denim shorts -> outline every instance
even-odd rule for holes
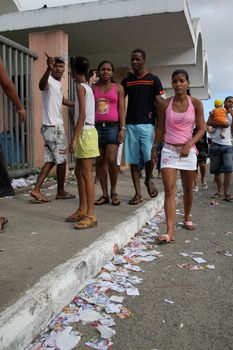
[[[96,122],[95,125],[96,128],[98,133],[99,142],[99,146],[103,146],[109,144],[114,144],[119,145],[118,136],[120,129],[120,124],[117,122]]]
[[[151,124],[127,124],[126,128],[125,149],[124,148],[125,154],[125,162],[129,164],[134,164],[140,166],[142,157],[144,162],[151,161],[151,151],[154,140],[154,126]]]
[[[52,162],[57,164],[61,164],[65,162],[66,162],[67,154],[67,146],[65,130],[63,125],[59,125],[51,126],[42,125],[41,129],[41,133],[43,137],[44,141],[45,153],[45,162]]]
[[[233,171],[233,149],[231,145],[222,145],[212,142],[210,146],[209,154],[210,156],[210,172],[211,174],[215,174],[217,175],[223,173],[228,173]]]

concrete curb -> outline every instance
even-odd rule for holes
[[[143,227],[146,221],[150,219],[163,208],[164,194],[162,191],[156,198],[151,200],[141,207],[131,216],[112,230],[102,235],[98,240],[63,264],[57,267],[43,277],[20,299],[16,303],[5,310],[0,315],[0,350],[22,350],[35,338],[39,335],[41,331],[45,328],[50,320],[66,305],[70,302],[81,289],[85,286],[89,279],[93,278],[101,269],[104,264],[111,260],[114,254],[114,245],[116,244],[120,248],[127,244],[130,239]],[[177,186],[177,191],[180,191],[180,182]]]

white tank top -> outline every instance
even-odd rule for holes
[[[80,86],[81,84],[84,88],[86,92],[85,97],[85,111],[86,115],[85,124],[88,125],[93,126],[95,123],[95,101],[92,89],[91,88],[87,83],[81,83]],[[75,126],[77,123],[77,121],[79,117],[79,103],[77,95],[77,92],[75,95],[75,112],[74,116]]]
[[[63,91],[61,82],[55,79],[51,76],[49,76],[48,83],[49,88],[46,90],[41,91],[42,97],[43,119],[43,125],[51,126],[54,125],[63,125],[62,106],[63,95]]]

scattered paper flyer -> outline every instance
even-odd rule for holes
[[[110,297],[109,300],[117,303],[122,303],[124,301],[124,297],[120,296],[114,296],[114,295]]]
[[[163,300],[167,303],[171,304],[175,304],[173,303],[175,302],[167,299]]]
[[[105,339],[111,339],[116,333],[116,331],[108,327],[100,325],[99,324],[96,328],[100,333],[101,337]]]
[[[106,339],[96,337],[98,336],[93,336],[89,341],[84,344],[92,348],[99,350],[107,350],[111,347],[113,343]]]
[[[87,310],[80,310],[79,315],[80,321],[83,322],[87,323],[92,322],[93,322],[100,319],[102,316],[101,314],[95,311],[90,309],[85,309]]]
[[[126,292],[128,296],[138,296],[139,294],[139,290],[136,288],[126,288]]]
[[[206,260],[201,257],[194,257],[193,260],[200,264],[208,262]]]

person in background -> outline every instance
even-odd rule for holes
[[[76,174],[79,196],[79,208],[64,220],[68,222],[75,222],[74,229],[88,229],[97,226],[97,219],[94,210],[94,183],[92,173],[93,158],[99,156],[98,141],[98,135],[95,126],[95,102],[92,89],[87,82],[87,76],[89,68],[89,60],[85,57],[80,56],[78,57],[71,57],[70,61],[72,76],[76,83],[75,112],[75,119],[77,120],[72,141],[69,147],[71,153],[73,152],[76,159],[75,175]]]
[[[211,134],[210,155],[210,173],[215,175],[215,181],[217,188],[217,192],[211,197],[216,198],[222,198],[226,201],[230,202],[233,201],[233,196],[229,192],[233,167],[233,161],[232,157],[233,151],[232,146],[231,139],[233,132],[233,125],[232,121],[233,115],[233,96],[227,96],[224,102],[224,107],[227,112],[227,119],[229,126],[225,130],[224,135],[224,139],[221,134],[222,132],[222,126],[215,122],[211,112],[206,124],[215,129]],[[221,179],[221,173],[224,177],[223,185]]]
[[[201,181],[202,189],[206,190],[208,187],[206,180],[206,163],[209,153],[209,146],[207,137],[207,133],[205,130],[204,136],[196,143],[196,147],[198,152],[197,157],[197,170],[195,175],[193,187],[193,191],[196,192],[199,190],[198,181],[198,168],[200,169]],[[194,131],[194,135],[195,134],[197,130],[195,127]]]
[[[158,127],[155,134],[155,139],[152,151],[152,161],[156,163],[158,156],[158,146],[162,139],[164,143],[161,156],[161,170],[165,193],[165,199],[164,204],[167,230],[165,234],[160,235],[158,239],[158,243],[169,243],[175,241],[175,234],[174,229],[176,213],[176,186],[177,170],[180,170],[183,191],[184,211],[184,218],[183,225],[188,230],[195,230],[196,226],[191,220],[191,212],[193,197],[193,193],[192,189],[197,165],[197,158],[195,144],[204,136],[205,128],[203,106],[201,101],[188,95],[189,83],[190,85],[188,73],[184,69],[180,69],[173,72],[172,77],[172,86],[176,96],[161,101],[159,108],[159,114]],[[196,126],[197,131],[193,137],[193,130]]]
[[[70,199],[75,198],[75,195],[69,193],[64,190],[65,176],[66,172],[67,144],[62,113],[62,105],[69,107],[74,107],[74,103],[64,98],[61,81],[65,68],[65,60],[61,57],[49,57],[46,53],[47,59],[47,68],[39,83],[39,89],[41,90],[43,107],[43,123],[41,128],[41,132],[44,140],[45,150],[45,163],[41,170],[36,183],[31,193],[31,195],[36,202],[42,203],[51,202],[48,198],[41,193],[41,188],[45,180],[52,168],[56,165],[57,183],[57,190],[56,199]]]
[[[152,180],[153,165],[151,161],[151,150],[153,143],[155,127],[156,111],[155,105],[161,100],[161,96],[163,93],[163,89],[159,78],[149,72],[149,70],[145,68],[146,55],[143,49],[134,49],[131,54],[131,65],[134,72],[133,74],[127,76],[122,82],[124,88],[125,96],[128,96],[128,102],[126,120],[125,157],[125,162],[130,164],[131,174],[135,191],[135,194],[129,202],[130,205],[136,205],[144,201],[141,190],[140,179],[141,173],[140,164],[140,160],[143,159],[146,174],[145,183],[149,196],[152,198],[156,197],[158,194],[157,188]]]
[[[14,103],[20,122],[24,122],[26,118],[26,112],[18,96],[15,86],[12,81],[9,77],[0,58],[0,86],[2,87],[3,91],[10,100]],[[0,197],[10,196],[15,195],[14,189],[12,188],[6,164],[4,157],[3,150],[0,141]],[[0,219],[0,232],[3,232],[6,225],[8,221],[3,215]]]
[[[227,118],[227,112],[225,108],[223,106],[223,101],[220,99],[216,99],[214,102],[214,104],[215,108],[213,109],[211,113],[213,122],[220,126],[221,126],[221,132],[220,134],[222,138],[225,138],[225,131],[226,129],[229,125]],[[214,132],[215,130],[213,127],[211,132]]]
[[[114,67],[112,63],[108,61],[102,61],[98,67],[98,74],[99,80],[97,84],[93,87],[93,91],[95,99],[95,125],[98,133],[100,156],[98,160],[98,173],[103,195],[95,201],[95,205],[102,205],[107,203],[111,200],[112,205],[117,206],[121,203],[116,188],[118,176],[117,156],[119,144],[123,144],[125,133],[124,95],[124,91],[121,85],[113,82]],[[108,174],[110,181],[110,195],[108,191]]]

